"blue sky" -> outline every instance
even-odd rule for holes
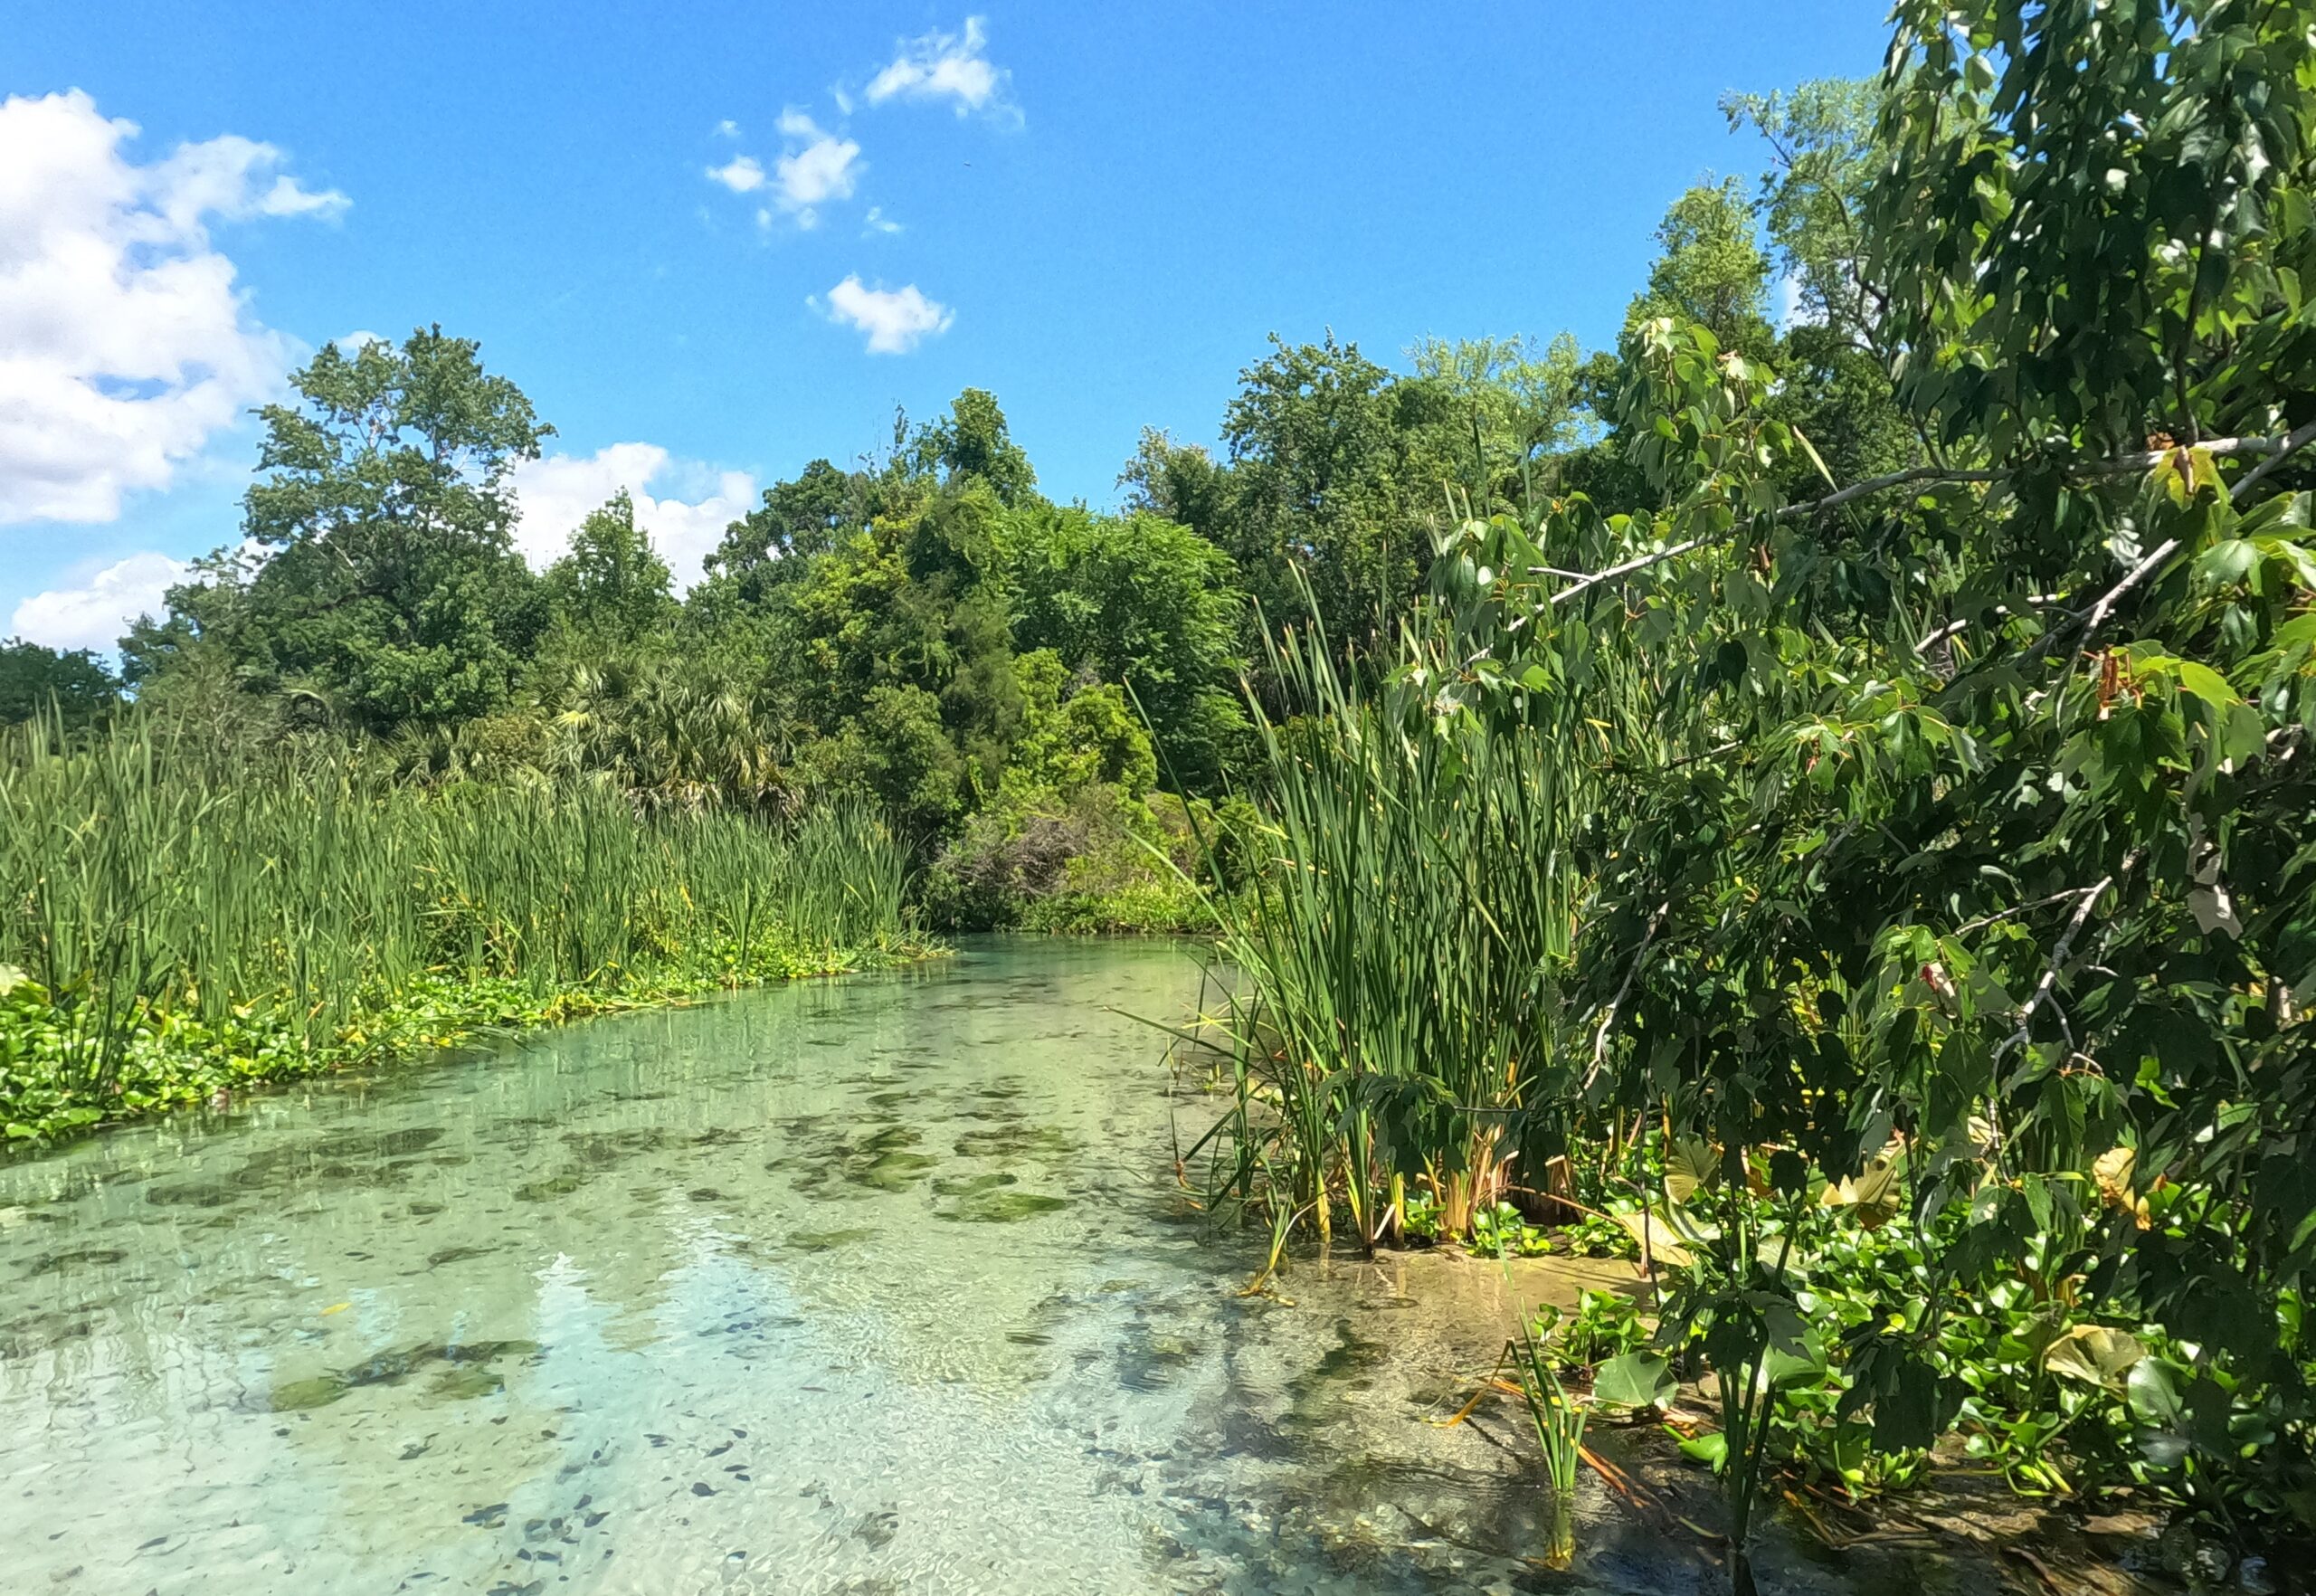
[[[0,615],[43,641],[99,644],[187,557],[233,541],[256,439],[242,413],[318,343],[432,322],[476,339],[559,431],[521,481],[527,549],[548,552],[584,509],[622,484],[680,570],[763,486],[822,454],[843,461],[887,439],[895,404],[927,417],[969,384],[996,392],[1050,494],[1106,505],[1142,426],[1211,441],[1238,376],[1270,335],[1315,339],[1327,327],[1392,365],[1423,335],[1610,337],[1651,254],[1650,231],[1668,201],[1707,173],[1756,172],[1764,152],[1725,128],[1719,94],[1875,70],[1886,32],[1872,4],[1086,5],[991,3],[983,12],[910,5],[208,5],[14,0],[0,59]]]

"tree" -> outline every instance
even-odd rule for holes
[[[707,561],[708,572],[736,577],[748,599],[761,599],[765,589],[800,575],[804,561],[831,550],[849,534],[868,527],[878,510],[877,483],[866,472],[840,470],[824,458],[811,461],[798,477],[764,489],[759,508],[727,527],[721,544]]]
[[[1024,651],[1051,650],[1073,672],[1122,687],[1148,718],[1169,777],[1189,792],[1209,791],[1219,784],[1248,730],[1235,689],[1242,662],[1237,644],[1247,603],[1228,555],[1190,530],[1146,512],[1120,518],[1096,516],[1082,508],[1036,507],[1011,517],[1004,533],[1009,584],[1014,599],[1014,647]]]
[[[256,691],[293,690],[356,725],[382,731],[408,721],[444,722],[481,713],[503,702],[546,616],[537,585],[510,543],[514,507],[503,490],[506,473],[517,460],[534,458],[548,432],[514,385],[483,371],[475,343],[444,336],[438,328],[416,330],[399,348],[375,339],[351,354],[330,344],[290,379],[299,403],[265,406],[259,481],[245,495],[244,536],[262,555],[255,567],[225,556],[212,563],[203,584],[230,590],[195,601],[180,641],[195,633],[223,647],[242,686]],[[140,654],[164,658],[166,626],[139,640]]]
[[[1119,474],[1116,484],[1126,489],[1125,508],[1147,513],[1190,528],[1210,542],[1226,547],[1229,536],[1226,526],[1231,490],[1229,472],[1202,446],[1176,443],[1168,432],[1153,428],[1144,428],[1134,454]]]
[[[1457,421],[1462,423],[1490,501],[1475,505],[1478,510],[1520,507],[1542,484],[1534,475],[1537,467],[1591,441],[1598,429],[1581,392],[1580,351],[1573,336],[1562,333],[1542,347],[1527,338],[1424,339],[1410,350],[1417,376],[1443,393]]]
[[[1805,82],[1788,93],[1726,95],[1721,104],[1732,129],[1751,126],[1770,145],[1774,163],[1761,183],[1761,214],[1798,299],[1799,320],[1820,324],[1858,348],[1879,351],[1887,295],[1867,275],[1861,208],[1882,151],[1875,137],[1879,92],[1870,81],[1830,79]]]
[[[1628,339],[1625,444],[1655,502],[1627,516],[1570,501],[1529,532],[1507,521],[1468,533],[1441,565],[1467,621],[1433,705],[1524,721],[1538,699],[1599,718],[1612,786],[1583,850],[1595,896],[1579,940],[1570,1048],[1589,1056],[1588,1106],[1660,1116],[1672,1141],[1663,1201],[1694,1205],[1664,1323],[1719,1370],[1737,1587],[1751,1591],[1745,1542],[1779,1383],[1808,1378],[1839,1394],[1832,1426],[1884,1453],[1928,1447],[1985,1383],[1952,1326],[2031,1272],[2043,1346],[2080,1327],[2126,1339],[2133,1362],[2115,1467],[2239,1534],[2248,1514],[2316,1515],[2315,1398],[2297,1328],[2300,1290],[2316,1259],[2308,1127],[2316,1124],[2316,1050],[2302,1004],[2316,986],[2316,794],[2306,748],[2316,717],[2316,545],[2304,451],[2316,436],[2316,359],[2295,284],[2316,265],[2316,159],[2302,11],[2190,5],[2117,23],[2102,10],[1905,0],[1876,139],[1885,157],[1864,197],[1859,261],[1884,293],[1895,394],[1941,447],[1895,475],[1829,486],[1780,409],[1780,371],[1714,335],[1710,309],[1637,319]],[[1854,1311],[1813,1325],[1832,1259],[1876,1226],[1903,1223],[1903,1267],[1867,1278]],[[1911,506],[1834,561],[1827,526],[1899,489]],[[1879,574],[1879,605],[1834,592],[1843,565]]]
[[[623,488],[600,509],[590,513],[572,536],[568,551],[544,573],[544,586],[556,617],[577,635],[573,641],[598,651],[647,645],[668,631],[678,612],[669,568],[652,547],[647,535],[635,526],[631,497]]]
[[[1222,542],[1267,614],[1278,624],[1306,614],[1305,593],[1328,634],[1343,642],[1372,637],[1410,600],[1429,557],[1431,528],[1446,520],[1446,485],[1458,477],[1448,395],[1436,385],[1401,380],[1330,334],[1322,344],[1290,347],[1273,336],[1271,355],[1241,373],[1241,387],[1225,414],[1224,439],[1230,460],[1230,498]]]
[[[1025,452],[1011,438],[1009,425],[994,396],[983,389],[965,388],[954,402],[948,417],[925,428],[917,442],[918,456],[930,467],[937,468],[951,486],[975,480],[986,484],[1001,503],[1010,506],[1025,502],[1034,495],[1035,475]]]
[[[1775,337],[1768,318],[1769,260],[1758,242],[1759,218],[1733,176],[1715,185],[1695,185],[1683,194],[1667,211],[1656,233],[1660,252],[1650,270],[1647,287],[1627,311],[1627,335],[1653,318],[1673,316],[1710,328],[1722,347],[1756,356],[1766,353]]]
[[[53,716],[65,730],[81,729],[104,717],[119,704],[120,682],[91,650],[60,651],[13,637],[0,644],[0,724],[18,724],[39,716]]]

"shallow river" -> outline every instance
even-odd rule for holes
[[[1152,944],[997,942],[909,972],[783,988],[555,1031],[492,1055],[264,1097],[236,1110],[117,1133],[0,1172],[0,1583],[7,1591],[1025,1592],[1712,1590],[1712,1569],[1677,1538],[1619,1518],[1589,1475],[1577,1569],[1538,1569],[1534,1469],[1508,1410],[1443,1430],[1519,1300],[1567,1292],[1571,1280],[1436,1257],[1298,1267],[1276,1296],[1239,1296],[1257,1260],[1246,1240],[1212,1238],[1173,1186],[1171,1136],[1210,1111],[1168,1071],[1154,1020],[1180,1021],[1198,996],[1197,971],[1182,953]],[[1831,1571],[1794,1567],[1790,1589],[1824,1590]]]

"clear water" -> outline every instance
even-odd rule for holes
[[[1443,1430],[1516,1304],[1569,1285],[1434,1257],[1297,1268],[1279,1297],[1238,1295],[1256,1260],[1246,1241],[1212,1239],[1173,1185],[1172,1136],[1210,1110],[1164,1067],[1163,1037],[1132,1016],[1180,1019],[1198,992],[1191,961],[1153,944],[992,943],[908,973],[791,987],[558,1031],[493,1056],[260,1099],[237,1111],[121,1132],[0,1171],[0,1587],[21,1591],[1281,1591],[1711,1589],[1711,1568],[1693,1549],[1618,1516],[1589,1477],[1577,1572],[1540,1571],[1537,1478],[1509,1411]]]

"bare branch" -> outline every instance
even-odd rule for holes
[[[1641,942],[1617,993],[1603,1014],[1596,1031],[1592,1062],[1580,1088],[1580,1091],[1588,1091],[1605,1065],[1606,1049],[1609,1034],[1651,945],[1669,910],[1668,899],[1660,904],[1653,914]]]
[[[2262,455],[2269,457],[2235,485],[2237,493],[2254,484],[2293,452],[2316,439],[2316,422],[2286,436],[2227,438],[2074,463],[2066,468],[2070,472],[2093,478],[2150,470],[2167,458],[2190,447],[2214,456]],[[1819,515],[1872,494],[1915,483],[1993,483],[2018,474],[2018,470],[1953,469],[1922,466],[1865,480],[1819,499],[1787,507],[1776,513],[1776,520],[1786,521]],[[1530,575],[1568,578],[1571,584],[1551,595],[1548,603],[1556,606],[1591,588],[1629,575],[1714,542],[1703,535],[1589,575],[1541,565],[1527,568]],[[2147,574],[2142,567],[2101,602],[2093,628],[2104,619],[2104,609]],[[1958,624],[1932,634],[1918,648],[1926,647],[1960,629]],[[1748,529],[1752,523],[1740,519],[1720,537],[1731,538]]]
[[[1550,597],[1550,603],[1557,605],[1592,587],[1637,572],[1704,546],[1709,539],[1700,537],[1582,577]],[[1531,567],[1531,575],[1564,575],[1544,567]]]
[[[1959,937],[1997,923],[2060,903],[2070,901],[2103,889],[2107,883],[2103,882],[2096,888],[2071,888],[1996,913],[1970,920],[1957,927],[1951,935]]]
[[[2246,473],[2234,487],[2231,493],[2237,495],[2245,493],[2282,465],[2292,454],[2316,439],[2316,421],[2311,421],[2287,435],[2269,457]]]
[[[2036,1013],[2050,997],[2075,940],[2100,898],[2115,881],[2112,875],[2079,893],[2081,901],[2056,945],[2044,974],[2036,989],[2020,1011],[2017,1029],[1996,1050],[1996,1060],[2031,1040],[2031,1025]]]

